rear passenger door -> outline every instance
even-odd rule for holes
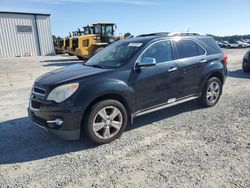
[[[190,39],[180,39],[182,40],[174,41],[174,47],[176,52],[177,58],[178,69],[180,74],[180,85],[178,94],[178,98],[180,98],[199,93],[199,85],[202,73],[202,71],[204,67],[207,62],[206,56],[206,52],[204,48],[194,41]]]

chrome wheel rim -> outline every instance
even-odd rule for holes
[[[113,137],[118,133],[122,126],[123,122],[123,117],[121,112],[117,107],[113,106],[106,106],[108,107],[104,107],[100,110],[99,110],[94,119],[93,124],[93,131],[95,135],[99,138],[104,139],[109,139]]]
[[[211,82],[207,90],[207,100],[210,104],[214,103],[218,100],[220,93],[220,86],[218,82]]]

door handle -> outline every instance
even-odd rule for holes
[[[176,67],[172,67],[168,69],[168,73],[169,72],[177,71],[179,69]]]
[[[207,63],[207,61],[208,60],[204,59],[199,62],[201,63]]]

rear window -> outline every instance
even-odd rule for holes
[[[198,44],[191,40],[182,40],[175,42],[176,49],[177,51],[177,55],[179,59],[191,57],[202,55],[206,54],[205,53],[204,49],[201,48]]]
[[[222,51],[220,47],[215,41],[213,38],[203,38],[199,40],[203,43],[204,43],[205,47],[207,51],[208,55],[214,54],[218,54],[222,53]]]

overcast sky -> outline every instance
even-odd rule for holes
[[[250,28],[249,24],[250,18],[250,0],[0,0],[0,11],[36,12],[41,13],[51,13],[51,19],[52,33],[61,36],[66,36],[69,32],[88,24],[99,22],[113,22],[117,24],[117,34],[122,34],[129,32],[135,35],[145,33],[167,31],[187,31],[188,29],[193,32],[198,32],[206,34],[212,34],[221,36],[239,34],[250,34]]]

